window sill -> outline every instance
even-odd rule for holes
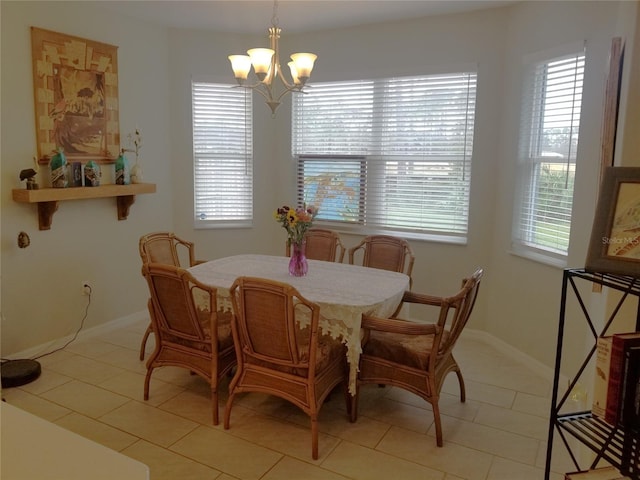
[[[508,252],[512,255],[520,257],[556,268],[561,269],[567,268],[567,262],[566,258],[558,258],[543,254],[544,253],[529,251],[512,249]]]
[[[224,221],[217,222],[213,221],[209,222],[197,221],[199,222],[194,223],[194,229],[198,230],[217,229],[235,229],[252,228],[253,226],[252,221],[236,221],[222,222]]]
[[[313,224],[319,228],[324,228],[331,229],[341,234],[366,236],[371,235],[389,235],[403,238],[407,240],[458,245],[467,245],[467,236],[425,234],[410,232],[397,231],[377,229],[370,229],[358,227],[349,228],[342,225],[324,221],[318,221]]]

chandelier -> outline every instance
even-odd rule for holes
[[[295,53],[290,56],[291,60],[288,64],[290,70],[292,81],[288,82],[282,73],[278,46],[281,30],[278,25],[277,8],[277,0],[275,0],[273,10],[272,25],[268,30],[271,48],[254,48],[247,51],[247,55],[232,55],[228,57],[231,63],[235,78],[240,86],[257,91],[264,97],[274,116],[282,98],[289,92],[303,92],[303,88],[309,78],[317,56],[311,53]],[[252,66],[258,81],[250,85],[245,84]],[[276,88],[275,82],[278,78],[283,85]]]

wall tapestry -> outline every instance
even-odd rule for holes
[[[31,27],[32,54],[38,158],[40,163],[48,163],[50,156],[61,148],[68,159],[93,160],[103,163],[113,162],[118,155],[120,148],[118,92],[117,47],[73,36]]]

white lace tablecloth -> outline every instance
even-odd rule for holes
[[[350,367],[349,390],[354,395],[359,356],[362,350],[360,330],[362,314],[370,314],[386,317],[394,313],[402,298],[404,291],[409,289],[409,277],[405,274],[347,264],[309,260],[308,274],[304,277],[294,277],[289,275],[288,268],[289,258],[285,257],[258,255],[239,255],[219,259],[200,264],[189,269],[195,278],[203,283],[217,288],[218,309],[228,310],[232,309],[229,290],[236,278],[240,276],[249,276],[265,278],[290,284],[296,288],[304,297],[320,306],[320,326],[322,333],[341,339],[347,345],[347,354]]]

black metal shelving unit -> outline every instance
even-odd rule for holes
[[[640,331],[640,279],[636,278],[609,274],[588,272],[583,269],[564,269],[556,354],[545,470],[545,480],[549,480],[551,469],[554,433],[558,433],[577,470],[595,469],[602,460],[617,467],[624,474],[635,480],[640,480],[640,432],[632,429],[612,426],[595,416],[589,411],[566,413],[560,413],[574,387],[578,382],[596,351],[597,337],[617,333],[612,330],[614,321],[625,301],[637,301],[635,331]],[[567,300],[571,294],[577,301],[586,323],[593,337],[593,345],[583,362],[570,380],[566,393],[560,399],[558,393],[564,341],[564,334]],[[596,330],[587,306],[578,287],[582,283],[587,286],[600,285],[623,292],[619,300],[601,331]],[[569,443],[569,436],[575,438],[596,454],[594,461],[587,468],[581,467]]]

